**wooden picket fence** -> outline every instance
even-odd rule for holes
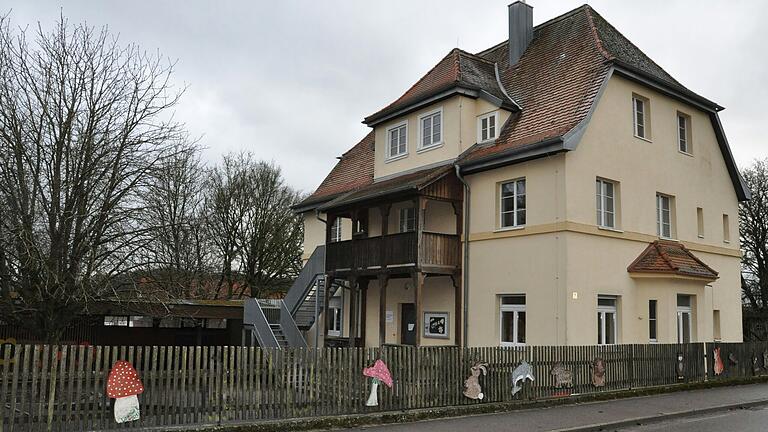
[[[247,347],[139,347],[19,345],[14,352],[5,349],[0,368],[0,431],[88,431],[153,428],[161,430],[169,426],[243,423],[264,420],[336,415],[499,402],[512,402],[703,381],[709,379],[737,378],[768,374],[768,343],[711,344],[696,343],[680,345],[539,346],[473,348],[388,346],[380,348],[265,349]],[[118,360],[129,360],[138,371],[146,389],[140,397],[141,420],[118,426],[113,420],[112,401],[104,393],[110,367]],[[393,389],[380,385],[379,407],[365,407],[372,380],[362,375],[362,368],[372,365],[377,358],[388,364],[394,381]],[[465,398],[463,383],[470,373],[470,367],[477,362],[488,363],[488,374],[479,379],[486,397],[481,401]],[[532,365],[535,381],[525,383],[521,392],[513,396],[511,382],[513,370],[524,360]],[[558,364],[572,372],[573,387],[558,389],[552,370]],[[592,363],[598,357],[606,364],[605,387],[595,387],[592,383]],[[726,371],[718,377],[713,371],[713,347],[720,347]],[[682,356],[682,380],[679,376],[678,356]]]

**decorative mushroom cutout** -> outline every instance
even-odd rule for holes
[[[373,379],[370,394],[365,406],[378,406],[378,402],[377,391],[379,382],[382,382],[390,388],[393,386],[393,381],[389,370],[385,363],[380,359],[375,362],[373,366],[363,370],[363,375]]]
[[[144,389],[137,372],[129,361],[120,360],[114,364],[108,378],[106,391],[108,397],[116,399],[114,407],[114,415],[116,423],[121,423],[138,420],[140,417],[140,412],[139,403],[137,395],[143,393]]]

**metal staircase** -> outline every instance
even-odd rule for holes
[[[280,348],[287,347],[307,347],[301,331],[311,329],[323,308],[325,298],[324,279],[325,257],[325,246],[318,246],[309,259],[283,300],[248,299],[245,303],[244,314],[244,325],[251,330],[252,340],[262,347]],[[332,290],[338,287],[335,283]]]

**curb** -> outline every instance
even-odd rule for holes
[[[762,406],[768,406],[768,399],[763,400],[734,404],[723,405],[701,409],[674,412],[651,416],[639,417],[612,422],[600,423],[576,427],[553,430],[549,432],[596,432],[614,428],[618,429],[627,427],[654,424],[681,418],[694,417],[714,413],[739,409],[747,409]]]

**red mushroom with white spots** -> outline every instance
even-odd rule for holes
[[[144,389],[143,385],[136,371],[130,362],[121,360],[114,364],[108,378],[106,391],[108,398],[115,398],[114,413],[116,422],[121,423],[131,421],[138,420],[140,415],[139,404],[137,395],[143,393]]]
[[[370,395],[366,403],[366,406],[378,406],[377,390],[379,382],[382,382],[390,388],[393,386],[393,381],[389,370],[385,363],[380,359],[375,362],[373,366],[363,370],[363,375],[368,377],[373,378],[372,386]]]

